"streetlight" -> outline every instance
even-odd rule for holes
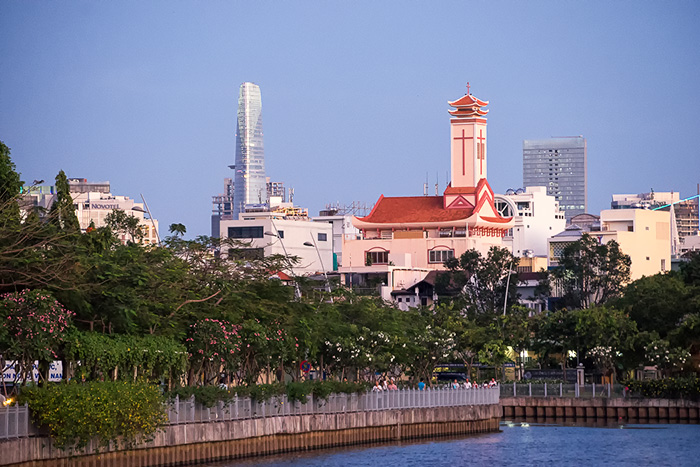
[[[282,246],[284,253],[286,261],[287,260],[290,271],[294,280],[295,290],[295,296],[297,299],[301,299],[301,293],[297,279],[295,274],[285,246],[282,238],[279,234],[279,231],[272,222],[273,227],[277,233],[269,231],[265,231],[264,234],[270,236],[278,238]]]
[[[323,264],[321,255],[313,236],[313,233],[310,232],[310,237],[311,235],[312,242],[307,242],[309,241],[303,243],[304,246],[314,247],[317,253],[322,270],[325,280],[327,291],[330,295],[331,289],[327,275]],[[333,304],[333,298],[331,295],[330,299]]]
[[[503,316],[506,316],[506,311],[508,295],[509,284],[512,271],[513,272],[512,268],[514,260],[513,258],[509,266],[506,288],[505,294],[503,312]]]

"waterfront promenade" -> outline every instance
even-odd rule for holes
[[[142,467],[180,465],[188,463],[209,462],[253,456],[377,442],[498,431],[501,414],[498,387],[474,389],[401,390],[361,394],[332,394],[326,400],[309,398],[304,404],[288,401],[284,395],[262,403],[243,397],[208,409],[190,401],[174,401],[169,411],[169,424],[156,434],[153,440],[129,450],[108,449],[97,452],[96,446],[88,446],[84,455],[76,456],[54,448],[50,439],[32,427],[21,408],[10,408],[16,412],[3,419],[0,413],[0,425],[4,424],[7,430],[0,433],[5,439],[2,443],[5,454],[0,461],[0,465],[51,466],[137,466]]]
[[[623,385],[600,385],[590,384],[582,385],[554,383],[550,384],[505,384],[500,387],[500,402],[503,417],[507,419],[552,420],[562,421],[601,420],[630,422],[700,423],[700,403],[681,399],[662,399],[640,398],[626,392]]]

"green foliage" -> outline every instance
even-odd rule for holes
[[[63,170],[61,170],[55,180],[56,194],[56,198],[50,209],[49,216],[49,221],[59,229],[68,232],[79,232],[80,228],[70,192],[70,187],[68,183],[67,178]]]
[[[219,401],[223,402],[227,402],[233,398],[236,393],[228,390],[219,386],[209,385],[205,386],[190,386],[178,387],[166,393],[166,397],[171,400],[178,396],[180,400],[187,400],[194,396],[195,401],[208,408],[215,406]]]
[[[696,377],[687,377],[683,378],[670,378],[640,381],[634,380],[623,382],[629,389],[632,396],[638,395],[643,397],[650,398],[680,399],[695,400],[700,400],[700,380]]]
[[[75,363],[80,361],[78,379],[110,379],[133,380],[137,377],[156,382],[163,378],[177,378],[185,372],[187,361],[187,350],[184,345],[169,337],[147,335],[142,337],[125,335],[106,335],[93,332],[73,332],[66,338],[65,351],[66,359]]]
[[[158,387],[142,383],[110,382],[92,382],[84,384],[64,384],[50,385],[45,388],[27,388],[22,391],[18,399],[19,404],[27,403],[38,425],[47,427],[57,447],[66,450],[74,449],[82,450],[92,438],[102,447],[106,447],[111,443],[121,444],[126,447],[151,439],[157,429],[167,421],[164,400]]]
[[[74,313],[66,309],[47,292],[40,290],[33,291],[26,289],[21,292],[4,294],[0,303],[0,317],[2,324],[2,333],[0,333],[0,351],[5,359],[18,361],[18,373],[22,378],[23,382],[28,379],[32,369],[33,362],[37,360],[43,363],[56,359],[65,335],[72,327],[71,319]],[[47,374],[41,373],[44,378]]]
[[[9,227],[16,227],[19,223],[19,206],[17,202],[21,191],[24,183],[20,180],[20,174],[16,172],[16,167],[10,157],[10,149],[0,140],[0,224]]]
[[[559,266],[551,272],[556,285],[563,290],[563,296],[558,301],[558,306],[579,309],[603,304],[621,295],[624,285],[629,282],[631,261],[630,257],[621,251],[618,243],[613,240],[606,243],[601,243],[595,238],[584,232],[581,239],[566,246],[558,262]]]
[[[518,260],[508,249],[492,246],[485,258],[475,249],[469,250],[462,254],[460,258],[451,258],[445,262],[448,272],[439,276],[436,285],[439,291],[460,298],[459,304],[471,313],[478,314],[495,314],[503,310],[505,303],[507,308],[517,303],[518,295],[516,286],[519,280],[517,272],[512,269],[518,265]]]
[[[113,209],[105,218],[106,225],[114,232],[125,236],[128,235],[131,242],[139,242],[144,237],[145,233],[143,226],[140,224],[140,220],[131,214],[126,214],[126,212],[120,209]]]

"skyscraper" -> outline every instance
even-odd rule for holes
[[[579,137],[562,137],[540,140],[524,140],[523,145],[523,183],[525,187],[546,186],[548,195],[553,195],[559,203],[560,209],[564,211],[567,222],[575,215],[587,212],[587,145],[585,137]]]
[[[239,213],[244,211],[247,205],[264,205],[268,203],[264,159],[261,94],[259,86],[249,82],[244,82],[240,87],[238,105],[235,165],[231,167],[235,170],[234,181],[233,218],[238,219]]]

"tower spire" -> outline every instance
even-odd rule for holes
[[[470,95],[470,84],[468,81],[466,86],[468,91],[468,93],[466,94]]]

